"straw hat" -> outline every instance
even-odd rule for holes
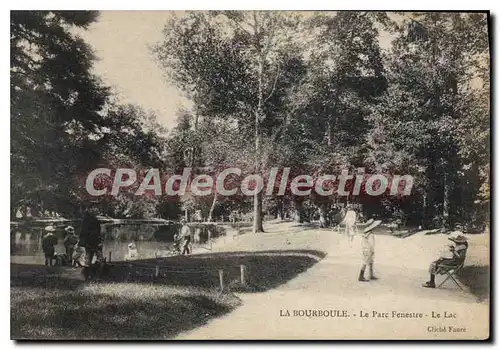
[[[74,227],[70,226],[69,226],[65,228],[65,231],[71,233],[75,232],[75,231]]]
[[[55,226],[49,225],[51,226],[46,226],[45,229],[45,231],[50,232],[54,232],[57,230],[53,227]]]
[[[367,233],[371,231],[380,225],[382,221],[380,220],[375,220],[368,226],[362,231],[365,233]]]

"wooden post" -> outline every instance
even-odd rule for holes
[[[219,270],[219,277],[220,287],[222,291],[224,288],[223,270]]]
[[[111,262],[111,257],[112,253],[113,252],[109,251],[108,258],[108,262]]]
[[[155,272],[155,277],[158,278],[159,274],[159,265],[156,265]]]
[[[246,284],[246,266],[244,265],[240,265],[240,279],[241,285],[245,286]]]

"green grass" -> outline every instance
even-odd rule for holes
[[[228,239],[228,245],[224,245],[225,251],[214,251],[187,257],[172,257],[164,260],[146,259],[132,262],[134,267],[147,266],[153,271],[157,264],[161,265],[160,278],[155,281],[149,276],[131,274],[127,263],[116,261],[111,262],[109,276],[97,283],[84,282],[79,269],[11,263],[11,339],[90,339],[103,340],[170,339],[181,333],[204,325],[212,319],[229,313],[241,303],[231,292],[262,292],[279,286],[305,271],[326,255],[314,248],[322,247],[322,242],[328,234],[311,232],[306,235],[297,232],[291,235],[280,232],[263,236],[244,235],[236,239]],[[224,281],[231,288],[219,297],[219,269],[224,270]],[[239,281],[241,264],[247,267],[247,284],[243,287],[234,282]],[[304,231],[300,226],[296,231]]]
[[[147,259],[132,262],[133,270],[129,270],[127,263],[119,262],[110,264],[109,274],[97,283],[90,283],[83,280],[80,269],[65,267],[48,267],[36,265],[11,264],[11,338],[17,339],[166,339],[174,337],[178,334],[203,325],[211,319],[227,314],[241,303],[231,292],[262,292],[279,286],[314,265],[325,254],[314,250],[284,250],[266,251],[256,252],[223,252],[194,255],[190,257],[174,257],[163,260]],[[157,264],[161,266],[159,279],[143,274],[129,274],[141,267],[148,267],[147,271],[153,272]],[[227,287],[224,294],[219,295],[219,269],[224,270],[224,280]],[[247,284],[243,286],[239,284],[241,263],[247,267]]]
[[[81,283],[75,288],[50,288],[27,286],[12,286],[11,291],[11,339],[48,339],[52,340],[63,339],[166,339],[206,323],[212,318],[220,316],[233,310],[239,303],[239,299],[230,294],[226,294],[219,297],[215,291],[181,287],[170,287],[162,285],[118,283],[109,283],[89,284]]]

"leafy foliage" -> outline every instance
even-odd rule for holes
[[[155,115],[136,106],[116,104],[110,91],[90,71],[93,59],[92,51],[71,29],[77,27],[86,28],[97,19],[97,13],[90,11],[13,11],[11,15],[11,36],[12,206],[74,212],[91,200],[82,195],[82,178],[94,167],[162,168],[178,175],[184,167],[193,167],[193,175],[210,172],[213,176],[230,167],[242,168],[242,178],[249,174],[267,175],[272,167],[292,167],[292,175],[308,173],[315,178],[323,174],[338,174],[344,169],[365,168],[366,173],[409,174],[416,180],[411,197],[381,195],[378,199],[367,196],[363,187],[359,197],[340,198],[336,195],[325,197],[312,194],[306,198],[294,197],[288,187],[285,196],[254,196],[253,200],[239,193],[231,197],[212,195],[201,198],[189,194],[181,198],[134,197],[134,186],[117,198],[104,197],[100,204],[110,215],[128,217],[160,216],[174,219],[184,211],[201,211],[208,220],[217,215],[229,215],[231,210],[248,211],[253,204],[254,232],[262,231],[263,213],[273,213],[282,217],[287,209],[299,222],[318,215],[322,224],[328,225],[329,212],[340,202],[360,202],[366,214],[392,218],[410,224],[451,228],[455,225],[480,227],[487,221],[490,196],[490,138],[489,53],[486,16],[480,13],[412,13],[350,12],[302,14],[272,11],[228,11],[194,12],[172,17],[165,27],[163,39],[152,51],[169,79],[192,101],[193,109],[179,110],[177,126],[168,132],[157,123]],[[380,38],[388,35],[393,39],[389,46],[381,46]],[[239,186],[239,180],[231,179],[232,185]]]
[[[72,32],[75,27],[86,28],[97,19],[98,13],[93,11],[11,11],[11,215],[30,206],[33,216],[43,215],[46,210],[59,212],[65,215],[74,215],[91,200],[84,192],[85,177],[92,170],[101,165],[159,166],[163,164],[163,146],[162,131],[154,121],[154,116],[146,113],[133,106],[119,106],[113,100],[110,92],[91,71],[94,56],[89,46]]]

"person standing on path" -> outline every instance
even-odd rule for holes
[[[91,267],[94,255],[99,259],[102,255],[102,243],[101,230],[99,221],[97,217],[97,208],[89,208],[86,212],[83,219],[82,224],[80,236],[79,245],[85,248],[85,252],[84,267]]]
[[[52,226],[48,226],[44,228],[46,232],[47,232],[42,239],[42,248],[45,258],[45,266],[53,266],[53,262],[55,253],[55,246],[58,242],[57,238],[54,233],[56,229]]]
[[[181,222],[180,236],[182,252],[180,253],[183,255],[189,255],[190,253],[190,245],[189,247],[191,240],[191,232],[190,228],[187,224],[186,220],[185,219],[181,219],[180,224]]]
[[[375,238],[373,233],[373,229],[379,225],[382,221],[377,220],[370,225],[364,229],[362,236],[362,247],[363,263],[358,277],[358,281],[365,282],[378,279],[374,275],[373,267],[374,261]],[[367,266],[369,267],[369,279],[364,278],[365,271]]]
[[[344,222],[346,227],[346,233],[348,237],[350,242],[352,242],[356,233],[356,228],[357,214],[355,210],[353,209],[351,205],[348,205],[346,214],[344,218]]]

